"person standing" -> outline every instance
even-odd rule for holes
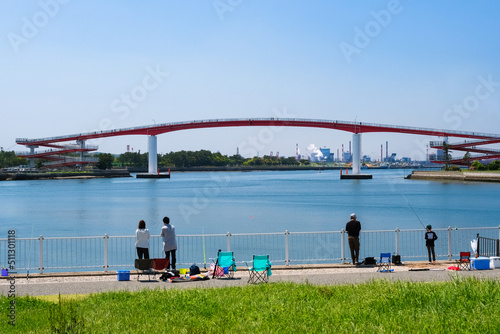
[[[426,231],[425,236],[427,251],[428,249],[429,264],[435,264],[436,258],[434,246],[434,241],[438,239],[438,238],[434,231],[432,231],[432,227],[431,225],[427,225],[426,227]],[[431,260],[431,254],[432,256],[432,263]]]
[[[137,251],[138,258],[140,259],[144,258],[145,259],[149,259],[149,249],[150,233],[148,229],[146,228],[146,224],[144,220],[140,220],[138,227],[135,233],[135,236],[136,240],[135,244]]]
[[[170,220],[168,217],[164,217],[163,220],[164,225],[161,231],[161,236],[163,239],[163,249],[168,260],[170,258],[169,264],[169,268],[176,269],[176,256],[177,244],[176,240],[175,227],[170,224]]]
[[[355,213],[350,214],[350,221],[346,225],[346,230],[348,234],[348,241],[351,253],[352,263],[357,264],[359,260],[359,252],[360,248],[359,235],[361,229],[361,225],[357,218]]]

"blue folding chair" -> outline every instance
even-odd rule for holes
[[[219,250],[216,263],[215,264],[214,270],[212,278],[233,278],[236,271],[236,266],[233,252],[223,252]]]
[[[252,267],[247,266],[250,275],[249,278],[248,283],[257,283],[261,282],[263,283],[267,283],[269,278],[272,274],[271,269],[271,263],[269,260],[269,255],[253,255]]]
[[[380,256],[380,260],[378,266],[378,272],[391,272],[391,253],[381,253]]]

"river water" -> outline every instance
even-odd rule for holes
[[[403,179],[411,170],[370,170],[373,180],[340,180],[339,171],[192,172],[188,173],[173,173],[171,179],[144,179],[128,178],[71,180],[0,181],[1,223],[6,238],[8,229],[16,229],[16,237],[100,236],[106,234],[113,236],[133,235],[139,220],[144,219],[152,234],[160,234],[163,216],[169,216],[179,235],[231,233],[251,233],[274,232],[338,231],[345,227],[351,213],[356,212],[364,230],[422,229],[425,224],[432,224],[434,228],[499,226],[499,184],[491,183],[440,182]]]

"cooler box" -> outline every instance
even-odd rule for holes
[[[479,270],[486,270],[490,269],[490,258],[480,257],[478,258],[471,258],[471,262],[472,269]]]
[[[500,257],[490,257],[490,268],[493,269],[498,268],[496,269],[500,268]]]
[[[130,279],[130,271],[126,270],[119,270],[118,269],[117,274],[118,281],[129,281]]]

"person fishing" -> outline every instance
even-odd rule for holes
[[[432,227],[430,224],[426,226],[426,231],[425,236],[427,251],[428,249],[429,264],[435,264],[436,258],[434,246],[434,241],[438,239],[437,235],[433,230],[432,232]],[[432,254],[432,258],[431,260],[431,256]]]
[[[361,224],[357,219],[356,213],[352,213],[350,216],[350,221],[346,225],[345,229],[348,234],[348,241],[351,252],[352,264],[357,265],[359,260],[359,251],[360,247],[359,236],[361,228]]]

